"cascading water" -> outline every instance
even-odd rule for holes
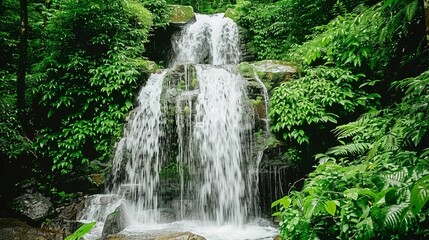
[[[158,197],[156,192],[159,184],[159,173],[162,155],[160,146],[161,128],[161,105],[160,101],[162,86],[162,82],[167,71],[164,72],[151,75],[146,85],[140,92],[138,99],[139,106],[132,115],[123,137],[117,146],[113,163],[112,174],[113,172],[113,185],[110,192],[126,197],[129,201],[128,208],[130,210],[132,219],[138,222],[158,221]]]
[[[254,152],[252,137],[254,120],[252,105],[246,94],[246,82],[240,75],[234,64],[239,63],[240,58],[238,28],[234,22],[220,14],[210,16],[197,14],[195,22],[187,25],[172,40],[174,55],[170,64],[171,69],[152,75],[138,97],[138,107],[131,113],[124,131],[124,137],[118,142],[113,163],[111,185],[107,191],[118,199],[116,206],[123,205],[133,225],[122,231],[129,234],[152,229],[171,229],[189,231],[201,234],[208,239],[262,239],[271,237],[276,231],[272,228],[257,231],[262,227],[253,225],[245,231],[238,231],[237,235],[232,234],[239,229],[245,229],[251,218],[258,215],[257,204],[257,178],[260,153]],[[100,207],[96,202],[87,211],[95,214],[84,214],[82,219],[104,221],[108,212],[93,210]],[[181,221],[164,225],[163,209],[175,209],[174,220]],[[164,180],[165,176],[173,177],[173,181]]]
[[[198,64],[207,64],[218,65],[235,64],[239,63],[240,58],[239,41],[239,32],[236,24],[230,18],[224,18],[223,14],[218,14],[209,16],[205,15],[197,14],[195,23],[186,26],[180,33],[173,37],[173,48],[175,55],[170,64],[172,66],[179,64],[187,64],[191,63]]]

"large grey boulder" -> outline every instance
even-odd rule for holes
[[[50,224],[46,224],[45,226],[52,228],[60,228],[62,229],[69,235],[75,231],[81,226],[84,224],[78,221],[77,222],[78,216],[78,214],[83,210],[84,206],[84,200],[82,201],[75,202],[67,206],[64,206],[55,210],[58,214],[56,216]]]
[[[11,204],[13,212],[14,211],[21,217],[30,223],[35,225],[39,225],[42,221],[53,213],[53,206],[49,199],[45,197],[39,193],[29,193],[18,197],[13,200]]]
[[[107,217],[103,227],[102,236],[107,236],[109,235],[118,233],[123,230],[128,226],[128,217],[127,217],[125,208],[123,204],[121,204],[116,208],[114,212],[110,213]]]
[[[18,220],[14,219],[0,218],[0,240],[11,240],[15,239],[24,240],[60,240],[64,239],[66,235],[62,231],[56,230],[45,230],[38,228],[34,228]]]

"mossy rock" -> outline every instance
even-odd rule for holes
[[[194,19],[195,19],[195,13],[192,7],[190,6],[175,5],[171,5],[170,22],[170,24],[184,24]]]
[[[288,62],[277,60],[262,60],[264,61],[260,61],[252,63],[252,64],[260,77],[265,79],[268,80],[276,80],[273,78],[279,77],[283,78],[279,80],[289,80],[291,79],[293,75],[298,73],[298,69],[296,65]]]
[[[260,83],[255,80],[255,73],[264,84],[268,92],[268,93],[282,82],[288,81],[298,76],[298,69],[296,65],[288,62],[277,60],[265,60],[261,61],[253,62],[251,63],[247,62],[243,62],[239,64],[238,68],[240,75],[248,79],[248,87],[257,89],[260,88]]]
[[[230,18],[234,21],[236,21],[236,20],[238,16],[238,10],[237,10],[234,8],[228,8],[225,13],[224,16]]]
[[[250,78],[253,77],[254,77],[254,68],[250,63],[246,62],[243,62],[239,64],[238,69],[241,76]]]

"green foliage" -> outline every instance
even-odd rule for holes
[[[308,69],[303,72],[304,76],[298,79],[283,84],[276,88],[270,100],[270,107],[269,114],[272,125],[271,130],[277,133],[282,133],[284,140],[292,140],[296,141],[300,144],[310,142],[309,131],[312,126],[320,126],[326,123],[337,123],[337,119],[342,116],[352,113],[359,107],[366,107],[371,99],[377,98],[377,94],[367,94],[353,87],[360,81],[360,75],[354,75],[349,71],[336,68],[319,67]]]
[[[209,14],[224,12],[225,12],[227,8],[232,6],[233,0],[218,0],[214,1],[198,0],[167,0],[167,3],[171,4],[182,5],[187,5],[192,6],[195,11],[195,12]]]
[[[149,10],[152,14],[153,18],[153,27],[156,28],[164,27],[168,25],[169,21],[170,9],[167,4],[165,0],[143,0],[142,2],[144,7]]]
[[[291,49],[291,58],[297,62],[305,64],[310,64],[322,60],[327,63],[335,64],[337,66],[362,67],[363,64],[374,69],[377,63],[378,51],[380,47],[378,40],[379,32],[385,22],[378,8],[374,7],[359,14],[355,13],[348,14],[344,16],[339,16],[326,25],[315,27],[316,32],[311,40],[301,45]]]
[[[3,75],[0,70],[0,152],[4,154],[9,158],[16,159],[30,153],[32,145],[30,140],[22,136],[20,126],[17,120],[17,110],[15,106],[15,93],[10,90],[14,88],[15,82],[14,75],[6,74]]]
[[[383,8],[378,4],[368,8],[360,7],[358,11],[338,16],[326,25],[314,27],[314,32],[308,37],[311,39],[301,45],[294,45],[287,54],[283,54],[283,58],[305,65],[333,65],[357,72],[365,73],[369,78],[387,79],[396,78],[399,72],[403,76],[409,76],[423,64],[414,62],[423,54],[419,46],[423,40],[423,26],[419,25],[422,20],[418,14],[422,7],[416,0],[408,0],[389,8]],[[414,51],[411,53],[405,50]]]
[[[367,1],[344,1],[322,0],[311,1],[309,0],[302,1],[292,0],[281,0],[268,3],[260,1],[239,1],[237,8],[239,12],[237,21],[241,26],[247,29],[245,37],[249,45],[249,49],[260,59],[282,59],[289,48],[294,44],[299,44],[305,41],[307,35],[312,34],[312,28],[327,23],[332,19],[339,14],[350,11],[359,4],[363,4]]]
[[[142,73],[147,67],[145,62],[139,58],[144,51],[143,44],[147,41],[148,33],[152,23],[152,14],[136,1],[129,1],[111,0],[107,5],[105,1],[80,1],[70,0],[62,3],[61,9],[54,11],[46,27],[47,42],[43,60],[35,66],[35,71],[39,73],[37,79],[39,85],[35,92],[40,98],[41,109],[46,115],[42,116],[41,129],[37,141],[38,151],[41,155],[53,161],[52,169],[63,174],[73,171],[91,171],[87,167],[90,161],[97,159],[103,162],[109,158],[113,142],[120,136],[125,116],[131,108],[134,95],[141,84]]]
[[[91,231],[94,226],[95,226],[96,222],[89,222],[91,223],[86,223],[83,225],[72,234],[66,237],[65,240],[77,240],[81,239],[84,235]]]
[[[13,71],[13,65],[17,59],[17,48],[19,32],[19,28],[18,27],[20,22],[19,13],[19,2],[11,0],[4,0],[0,2],[0,54],[1,58],[0,65],[0,70],[6,71],[10,72]],[[3,76],[4,72],[0,76]]]
[[[325,154],[316,155],[320,162],[315,171],[310,174],[302,191],[296,191],[285,197],[288,201],[274,214],[281,218],[281,235],[286,239],[332,239],[336,236],[340,239],[370,239],[374,238],[391,239],[424,239],[429,237],[429,233],[424,226],[428,213],[427,201],[429,200],[428,187],[429,178],[428,161],[428,117],[429,71],[415,78],[411,78],[396,82],[394,85],[404,90],[405,94],[401,102],[396,105],[381,111],[371,111],[355,121],[337,128],[336,133],[341,142],[339,146],[332,148]],[[274,205],[286,201],[277,201]]]

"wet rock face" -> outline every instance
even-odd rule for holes
[[[102,240],[205,240],[205,238],[199,235],[194,234],[190,232],[178,232],[176,233],[156,234],[134,235],[130,236],[122,235],[113,235],[102,238]]]
[[[122,204],[116,208],[114,212],[110,213],[107,217],[103,227],[102,236],[107,236],[113,234],[115,234],[123,230],[127,227],[128,223],[125,208],[123,204]]]
[[[78,202],[72,203],[71,205],[65,206],[57,209],[55,210],[59,213],[58,214],[52,222],[51,224],[47,224],[47,227],[54,228],[60,228],[64,230],[67,234],[68,235],[72,233],[78,229],[83,223],[77,221],[78,217],[78,214],[83,210],[84,206],[84,201],[80,201]]]
[[[20,221],[15,219],[10,219],[4,218],[0,220],[0,239],[9,240],[15,239],[24,240],[61,240],[65,238],[64,233],[59,231],[51,231],[43,230],[38,228],[34,228]]]
[[[29,221],[31,224],[38,225],[46,218],[53,213],[53,206],[49,199],[45,197],[39,193],[32,193],[30,194],[25,194],[19,197],[15,198],[12,202],[12,210],[18,214],[22,218]]]

